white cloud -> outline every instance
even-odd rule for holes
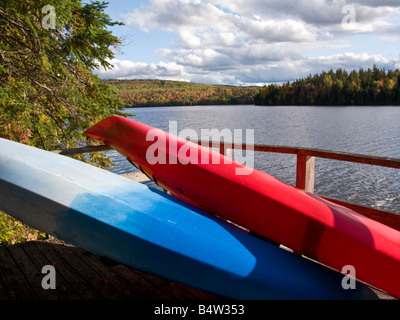
[[[246,85],[254,83],[260,84],[272,82],[280,83],[295,80],[311,74],[319,73],[323,70],[328,71],[332,68],[334,69],[339,68],[349,70],[362,68],[365,69],[371,68],[374,64],[380,67],[384,67],[393,69],[399,67],[400,63],[400,56],[396,59],[389,59],[381,55],[370,55],[363,53],[359,54],[349,53],[344,54],[337,54],[328,56],[312,57],[296,59],[289,59],[277,61],[273,63],[254,66],[239,69],[234,72],[226,72],[230,77],[230,83],[235,84]]]
[[[311,57],[301,57],[290,59],[273,59],[268,63],[254,63],[245,65],[241,63],[223,66],[219,64],[211,63],[212,59],[209,57],[208,66],[206,66],[203,60],[205,57],[187,55],[187,61],[182,61],[165,63],[161,62],[157,64],[136,63],[126,60],[114,59],[110,62],[116,66],[112,71],[107,71],[101,70],[97,72],[101,78],[124,79],[162,79],[188,81],[203,83],[228,84],[239,85],[261,85],[272,82],[280,83],[295,80],[311,74],[319,73],[324,70],[328,72],[331,68],[335,69],[340,68],[348,70],[357,69],[361,68],[366,69],[370,68],[374,65],[388,69],[393,69],[400,68],[400,56],[391,59],[381,55],[369,55],[365,53],[356,54],[354,53],[347,53],[327,56]]]
[[[138,8],[125,15],[126,25],[133,25],[148,33],[155,29],[162,29],[176,34],[177,40],[168,48],[159,48],[157,52],[164,62],[153,64],[114,59],[115,68],[109,72],[99,71],[101,77],[116,78],[149,78],[182,79],[205,82],[223,82],[241,84],[291,80],[332,68],[358,69],[371,67],[375,64],[388,68],[399,66],[398,50],[390,57],[374,53],[353,53],[350,41],[345,40],[353,35],[370,34],[383,41],[388,38],[394,44],[399,38],[399,20],[392,17],[400,14],[400,1],[396,0],[299,0],[295,2],[291,0],[151,0],[148,5]],[[351,28],[343,28],[342,21],[344,14],[342,10],[347,4],[355,7],[356,19]],[[314,52],[327,50],[331,50],[330,54],[312,57],[304,55]],[[342,50],[347,45],[348,53]],[[334,53],[335,48],[343,53]]]
[[[292,0],[217,0],[214,2],[233,11],[239,12],[243,15],[252,16],[255,11],[260,16],[266,18],[274,18],[291,17],[303,21],[304,23],[322,26],[331,25],[339,25],[343,17],[342,8],[349,5],[356,7],[357,14],[360,23],[366,23],[376,20],[380,20],[390,14],[397,11],[400,7],[400,2],[397,0],[308,0],[298,0],[295,2]]]
[[[113,69],[105,71],[103,68],[95,72],[102,78],[107,79],[150,79],[159,78],[175,80],[185,80],[189,75],[185,71],[184,67],[173,62],[165,63],[166,62],[161,62],[157,64],[152,63],[134,62],[127,60],[112,59],[110,62],[114,67]]]
[[[160,55],[168,60],[172,61],[178,65],[195,67],[207,69],[207,68],[212,69],[221,67],[225,65],[229,65],[229,59],[227,59],[227,56],[213,49],[197,49],[193,50],[183,49],[178,51],[174,51],[169,49],[160,50]]]
[[[290,19],[265,19],[253,15],[249,17],[222,10],[210,1],[166,0],[154,0],[150,6],[143,8],[137,9],[130,13],[125,15],[127,24],[133,24],[148,32],[151,28],[159,28],[178,33],[180,40],[179,45],[185,48],[194,48],[214,46],[236,46],[241,43],[250,41],[254,39],[259,39],[266,43],[291,41],[291,42],[315,40],[314,30],[310,30],[303,22]]]

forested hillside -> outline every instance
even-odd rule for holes
[[[210,105],[247,104],[254,104],[254,97],[259,91],[259,87],[241,87],[212,85],[198,84],[187,82],[160,80],[105,80],[103,81],[115,88],[117,92],[115,96],[122,99],[127,107],[167,106]]]
[[[281,85],[269,85],[261,89],[255,98],[255,104],[260,105],[400,105],[400,74],[399,70],[391,71],[387,71],[379,69],[374,66],[373,69],[354,71],[350,72],[340,69],[333,71],[325,72],[299,80]]]

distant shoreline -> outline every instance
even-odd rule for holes
[[[378,69],[375,65],[372,69],[347,72],[342,69],[326,72],[280,85],[274,84],[262,87],[256,86],[241,86],[201,84],[182,81],[162,80],[118,80],[114,79],[102,80],[114,89],[114,96],[123,100],[125,108],[151,107],[226,105],[290,106],[339,106],[343,107],[352,106],[400,106],[400,70],[388,71]]]
[[[254,105],[254,97],[259,93],[260,87],[244,87],[221,85],[212,85],[191,83],[189,82],[164,80],[101,80],[110,85],[115,91],[114,96],[123,100],[126,108],[145,107],[180,106],[203,105]]]

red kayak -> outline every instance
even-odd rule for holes
[[[117,150],[150,178],[173,195],[192,204],[244,227],[255,233],[288,247],[299,253],[310,257],[339,271],[348,265],[355,268],[357,279],[366,282],[395,296],[400,297],[400,232],[348,209],[293,187],[263,172],[247,167],[249,175],[238,175],[238,168],[242,173],[246,167],[211,150],[147,125],[122,117],[114,116],[106,119],[93,126],[84,133],[87,137],[101,141]],[[208,157],[209,163],[203,160]]]

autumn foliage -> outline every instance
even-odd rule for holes
[[[210,105],[254,104],[254,98],[260,89],[256,87],[244,87],[213,85],[197,84],[188,82],[161,80],[105,80],[104,82],[112,86],[117,92],[115,96],[123,100],[125,107],[173,106]]]

